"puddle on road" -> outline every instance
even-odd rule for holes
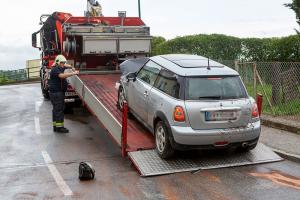
[[[24,193],[19,193],[14,196],[14,199],[35,199],[38,195],[37,193],[33,192],[22,192]]]
[[[85,137],[85,139],[90,141],[95,140],[91,137]]]
[[[89,124],[91,115],[88,111],[83,108],[74,108],[72,113],[65,114],[65,118],[72,121],[76,121],[81,123],[84,124]]]
[[[87,117],[78,116],[70,115],[65,115],[65,118],[72,121],[80,122],[82,124],[89,124],[89,121]]]
[[[300,190],[300,179],[296,177],[294,177],[290,175],[282,173],[278,171],[271,171],[273,172],[263,173],[250,173],[251,176],[267,179],[272,181],[272,182],[280,185],[289,187]]]
[[[206,178],[213,182],[221,183],[221,182],[220,178],[212,174],[211,172],[207,171],[202,171],[201,174],[205,176],[206,176]]]

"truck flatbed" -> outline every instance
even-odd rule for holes
[[[122,113],[116,106],[118,95],[117,89],[115,87],[115,83],[120,79],[120,74],[85,74],[77,76],[82,82],[108,110],[121,125],[122,121]],[[146,129],[135,119],[128,119],[127,124],[127,151],[134,151],[148,149],[152,149],[155,147],[153,134]]]

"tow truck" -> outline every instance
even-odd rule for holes
[[[76,69],[80,70],[80,74],[69,78],[70,90],[74,90],[83,103],[87,108],[98,120],[106,129],[111,138],[117,143],[121,150],[123,158],[128,155],[142,176],[149,176],[204,169],[254,164],[280,160],[282,159],[261,143],[255,150],[244,155],[231,155],[225,158],[216,156],[205,157],[201,156],[187,157],[180,157],[169,160],[163,160],[156,153],[153,135],[136,120],[127,118],[127,114],[128,108],[125,100],[123,103],[123,111],[119,110],[116,105],[118,94],[115,84],[119,81],[121,73],[118,65],[125,60],[149,56],[151,52],[151,41],[150,28],[138,17],[127,17],[124,11],[118,12],[118,17],[107,17],[98,12],[101,8],[85,11],[85,16],[79,17],[73,16],[69,13],[55,12],[50,15],[41,15],[42,29],[32,34],[32,45],[37,48],[37,34],[40,34],[42,63],[41,71],[42,77],[46,76],[54,62],[56,55],[61,54],[65,55],[69,63],[73,64]],[[42,78],[42,90],[45,83],[47,78]],[[93,6],[99,6],[98,3]]]

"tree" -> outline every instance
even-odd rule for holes
[[[300,0],[293,0],[292,3],[286,4],[284,4],[285,6],[291,9],[295,12],[297,21],[297,23],[299,26],[300,28]],[[298,34],[299,36],[300,34],[300,32],[296,29],[295,29]]]
[[[159,53],[159,45],[167,41],[166,40],[166,39],[160,36],[154,36],[152,39],[152,48],[151,46],[152,50],[152,55],[158,55]]]

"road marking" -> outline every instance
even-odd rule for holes
[[[41,135],[41,131],[39,117],[35,116],[34,118],[35,124],[35,132],[37,135]]]
[[[36,101],[35,104],[35,112],[38,113],[39,113],[39,110],[41,106],[42,102],[43,101]]]
[[[62,177],[53,163],[52,159],[46,151],[42,151],[42,155],[48,168],[56,182],[60,189],[64,194],[65,196],[69,196],[73,195],[73,193]]]

